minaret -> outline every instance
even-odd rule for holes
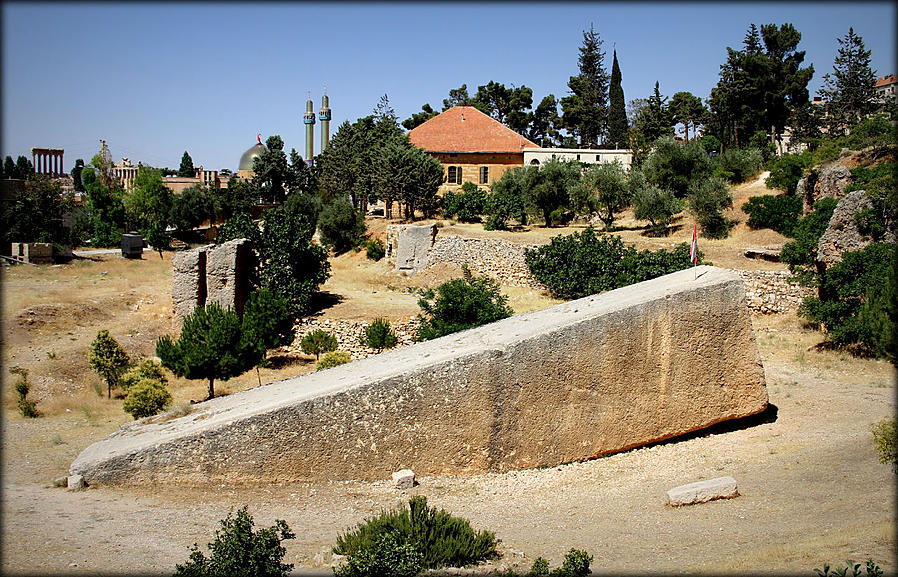
[[[306,110],[303,121],[305,125],[306,135],[306,155],[305,159],[307,163],[311,163],[314,155],[314,134],[315,114],[313,110],[313,103],[311,99],[311,92],[310,90],[306,106]]]
[[[329,123],[331,119],[331,110],[329,106],[329,100],[326,91],[326,87],[325,85],[320,108],[319,113],[319,118],[321,122],[321,138],[320,151],[322,154],[329,144]]]

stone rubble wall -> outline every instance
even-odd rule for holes
[[[514,244],[495,239],[466,239],[453,235],[438,237],[431,251],[430,264],[443,263],[450,263],[458,266],[467,265],[473,274],[479,276],[488,276],[497,279],[502,285],[534,288],[542,290],[546,288],[532,277],[525,262],[524,255],[526,249],[541,246]]]
[[[797,310],[805,297],[816,295],[816,289],[801,285],[794,280],[792,274],[787,271],[755,271],[732,269],[742,278],[746,293],[747,307],[755,314],[781,314]]]
[[[334,335],[338,342],[338,350],[345,351],[349,353],[352,360],[365,358],[382,352],[368,347],[360,342],[365,330],[371,323],[362,321],[335,320],[311,318],[300,319],[295,329],[296,337],[294,341],[288,348],[291,352],[301,352],[301,341],[305,335],[315,330],[321,329]],[[407,321],[400,323],[391,323],[391,328],[398,338],[397,348],[414,344],[419,322],[416,317],[410,317]]]
[[[128,423],[108,438],[86,448],[70,466],[70,475],[82,475],[88,484],[298,482],[310,480],[388,479],[392,472],[408,467],[419,475],[472,474],[536,468],[589,459],[697,431],[717,423],[763,412],[769,406],[764,377],[740,276],[722,269],[701,265],[697,277],[689,270],[521,315],[360,360],[198,403],[191,414],[166,421]]]

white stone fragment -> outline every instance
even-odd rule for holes
[[[667,491],[667,503],[672,506],[681,506],[707,502],[712,500],[733,498],[739,495],[735,479],[728,476],[686,484],[679,486]]]
[[[85,484],[83,475],[78,474],[68,476],[67,481],[67,486],[68,490],[80,490],[85,488]]]
[[[392,479],[397,489],[403,490],[412,488],[415,483],[415,475],[413,471],[409,469],[403,469],[392,473]]]

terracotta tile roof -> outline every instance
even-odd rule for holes
[[[429,152],[489,152],[498,153],[521,152],[525,148],[539,148],[535,144],[474,107],[466,106],[456,106],[428,120],[410,131],[408,135],[413,144]]]
[[[880,78],[879,77],[874,87],[878,87],[898,82],[898,77],[898,76],[894,75],[895,74]]]

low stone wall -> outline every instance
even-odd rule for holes
[[[762,412],[769,402],[740,277],[726,270],[703,266],[594,296],[581,299],[335,367],[200,403],[192,414],[159,424],[130,423],[108,438],[85,449],[71,465],[70,473],[83,475],[87,483],[181,482],[194,483],[284,482],[317,479],[387,479],[393,471],[411,467],[418,475],[474,473],[538,467],[591,458],[702,429],[718,422]]]
[[[459,266],[468,265],[474,275],[486,275],[496,279],[505,286],[519,286],[541,289],[545,288],[532,277],[524,259],[525,250],[539,245],[518,245],[495,239],[466,239],[453,235],[438,237],[431,251],[430,264],[445,262]]]
[[[301,340],[307,334],[318,329],[324,330],[334,335],[338,342],[338,350],[349,352],[352,360],[360,359],[377,354],[381,352],[361,344],[360,340],[370,323],[363,321],[354,321],[307,318],[301,320],[296,327],[296,338],[289,348],[296,351],[301,351]],[[398,338],[397,347],[405,346],[413,344],[417,333],[419,322],[415,316],[402,323],[391,323],[391,328]]]
[[[742,279],[745,286],[747,305],[752,312],[758,314],[779,314],[797,310],[805,297],[816,295],[816,290],[810,287],[802,286],[793,280],[793,275],[787,271],[750,271],[733,269]]]

